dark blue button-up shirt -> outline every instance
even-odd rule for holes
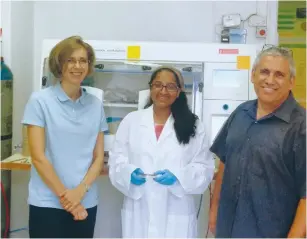
[[[294,219],[299,200],[306,197],[306,111],[298,104],[291,93],[288,98],[275,112],[256,121],[257,100],[246,102],[239,106],[228,119],[214,141],[210,151],[216,154],[225,165],[223,180],[219,204],[216,232],[216,237],[222,237],[226,238],[233,237],[286,237]]]

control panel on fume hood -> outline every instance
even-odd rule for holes
[[[249,71],[247,70],[237,69],[236,63],[205,63],[204,84],[204,98],[209,99],[213,99],[244,100],[248,100],[249,75]]]

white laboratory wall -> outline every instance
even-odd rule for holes
[[[39,78],[42,41],[47,38],[63,38],[77,34],[86,39],[101,40],[121,40],[199,42],[216,42],[218,38],[216,33],[217,29],[216,25],[221,23],[221,15],[232,13],[240,13],[243,19],[254,13],[267,17],[268,38],[267,43],[276,43],[276,34],[277,12],[276,1],[262,1],[173,1],[165,2],[161,1],[141,2],[82,1],[11,1],[10,12],[8,5],[2,12],[5,20],[2,16],[3,27],[10,26],[10,30],[3,28],[4,54],[14,73],[14,105],[13,146],[21,143],[21,132],[20,121],[23,113],[23,109],[32,89],[32,78]],[[11,229],[27,226],[28,210],[26,201],[29,172],[14,172],[13,176],[12,195]],[[118,232],[119,207],[122,199],[121,195],[109,184],[107,177],[100,179],[102,201],[106,202],[100,209],[99,213],[110,215],[110,219],[102,223],[99,228],[107,236],[115,236],[110,232]],[[245,24],[248,31],[247,43],[264,43],[266,39],[256,39],[255,34],[255,29]],[[202,216],[201,236],[205,236],[207,218]],[[204,207],[201,214],[206,215],[208,210]],[[21,237],[27,234],[14,234],[13,237]],[[208,194],[203,202],[208,204]],[[111,198],[112,204],[108,204]]]

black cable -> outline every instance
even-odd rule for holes
[[[206,234],[205,238],[208,238],[209,228],[209,218],[210,214],[211,200],[212,193],[211,192],[211,184],[210,182],[209,189],[209,211],[208,222]]]
[[[200,199],[197,215],[197,220],[198,220],[202,204],[203,198],[203,193],[200,198]],[[208,188],[209,190],[209,209],[210,211],[211,199],[212,194],[211,191],[211,183],[210,183]],[[209,229],[209,216],[208,219],[208,223],[206,233],[205,239],[206,238],[208,237]]]
[[[203,193],[200,198],[199,206],[197,214],[197,218],[198,220],[199,216],[201,208],[203,197]]]

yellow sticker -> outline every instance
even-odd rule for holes
[[[127,59],[140,59],[141,52],[140,47],[141,46],[128,46],[127,51]]]
[[[237,56],[237,69],[250,69],[250,56]]]

